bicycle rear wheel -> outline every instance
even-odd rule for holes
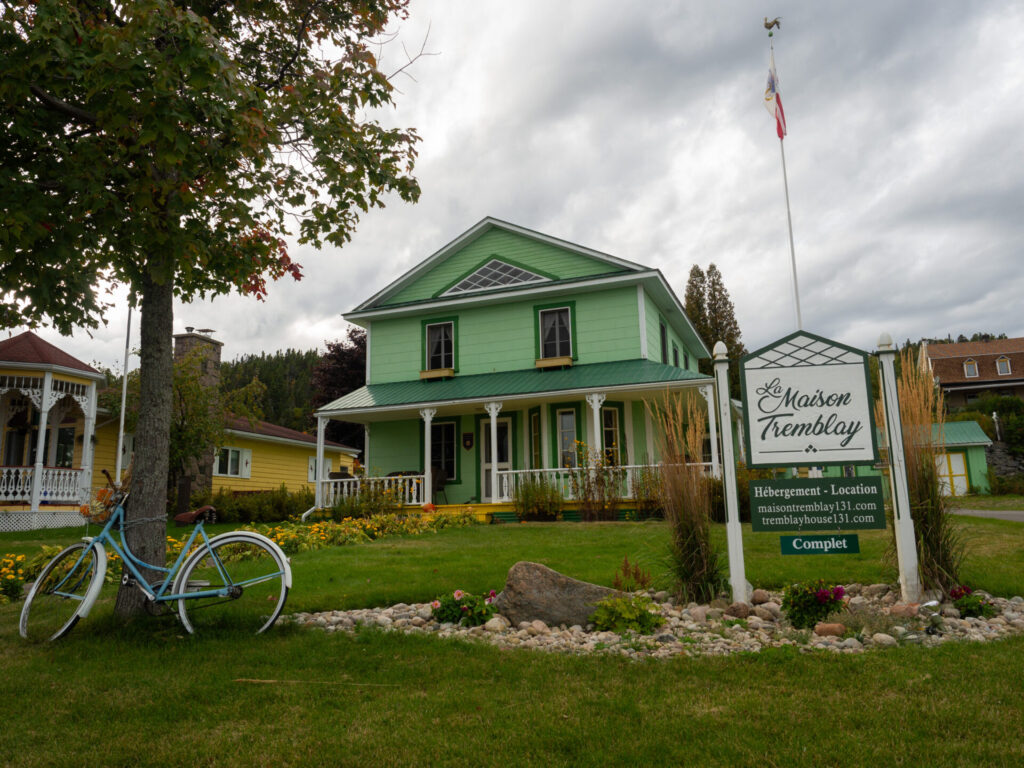
[[[197,550],[182,567],[175,586],[176,594],[198,593],[202,596],[180,599],[178,607],[180,620],[189,633],[218,628],[260,633],[274,624],[284,607],[291,581],[290,568],[282,552],[269,540],[255,534],[240,532],[214,537],[206,547]]]
[[[22,637],[36,641],[53,641],[59,639],[73,628],[81,616],[86,615],[98,595],[106,568],[106,558],[101,549],[91,543],[79,542],[68,547],[53,558],[44,568],[34,582],[27,597],[20,616],[19,631]]]

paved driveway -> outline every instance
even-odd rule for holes
[[[960,509],[954,511],[955,514],[1015,521],[1020,522],[1024,522],[1024,510],[980,510]]]

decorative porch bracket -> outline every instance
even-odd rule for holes
[[[437,412],[435,408],[424,408],[419,411],[424,423],[424,489],[423,504],[431,503],[433,498],[432,489],[432,421]]]

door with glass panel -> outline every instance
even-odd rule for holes
[[[482,460],[481,465],[481,476],[482,502],[488,502],[494,501],[491,484],[492,478],[491,470],[493,466],[491,444],[491,427],[490,420],[481,422],[481,432],[480,439]],[[497,418],[497,468],[498,472],[511,470],[511,417]]]

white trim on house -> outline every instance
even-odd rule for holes
[[[357,309],[342,315],[346,321],[364,327],[363,322],[375,319],[422,314],[441,310],[482,305],[516,302],[549,295],[573,295],[582,289],[635,283],[642,291],[645,283],[652,289],[648,294],[667,322],[688,345],[698,353],[698,359],[711,357],[710,352],[685,313],[683,306],[660,270],[649,269],[616,275],[589,278],[530,287],[514,287],[501,291],[479,293],[461,297],[452,297],[377,309]]]
[[[640,353],[641,359],[648,359],[648,344],[646,328],[646,309],[645,294],[642,284],[638,283],[637,285],[638,311],[639,325]]]
[[[48,363],[30,363],[7,361],[0,361],[0,367],[7,369],[23,370],[43,372],[50,372],[64,376],[69,376],[89,379],[98,382],[106,382],[106,377],[102,373],[86,371]]]
[[[557,398],[567,398],[577,394],[588,394],[596,391],[594,386],[507,395],[497,394],[456,400],[422,401],[396,405],[338,410],[317,410],[314,415],[342,419],[354,416],[387,413],[398,413],[409,410],[414,411],[420,408],[429,407],[446,408],[448,413],[456,413],[452,409],[461,409],[465,406],[479,405],[490,402],[531,401],[547,401]],[[704,386],[711,382],[709,378],[654,382],[642,384],[603,385],[598,389],[603,392],[654,392],[672,389]]]
[[[491,217],[485,218],[434,253],[421,263],[398,278],[356,308],[355,313],[370,308],[382,300],[402,290],[452,253],[473,242],[491,229],[499,229],[571,251],[619,267],[638,271],[646,269],[641,265],[513,224]]]
[[[998,376],[1007,376],[1012,375],[1012,370],[1010,358],[1005,355],[1003,355],[996,359],[996,371]],[[1000,368],[1000,363],[1005,362],[1006,366],[1006,369],[1004,373]]]
[[[973,358],[969,358],[963,362],[963,367],[965,378],[979,378],[979,371],[977,362]],[[973,373],[970,372],[968,366],[973,367]]]
[[[275,436],[264,435],[256,433],[233,429],[226,429],[225,432],[231,435],[263,442],[274,443],[294,446],[311,447],[315,450],[317,444],[300,440]],[[333,446],[325,444],[324,448],[325,452],[329,451],[347,454],[354,457],[358,457],[359,451],[353,448]]]

